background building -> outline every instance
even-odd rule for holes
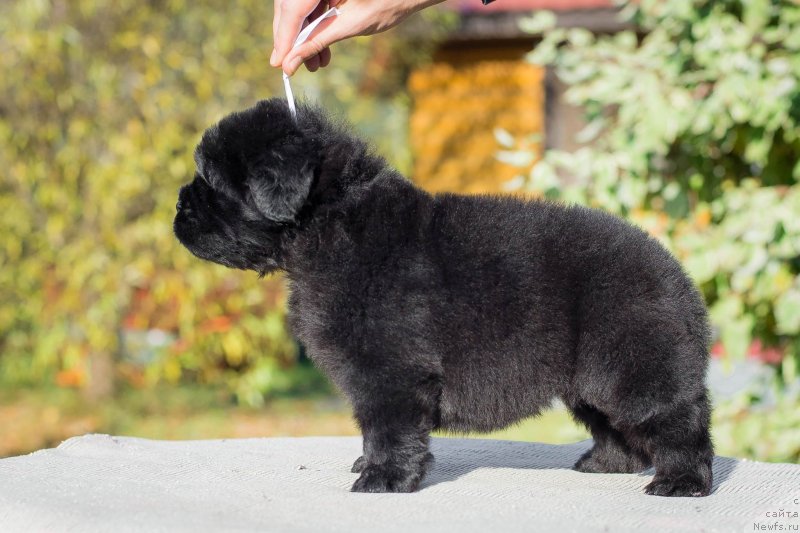
[[[432,63],[413,72],[408,83],[413,102],[410,127],[410,140],[414,158],[414,179],[430,191],[497,192],[520,171],[494,157],[499,147],[494,132],[498,127],[517,137],[540,133],[547,148],[570,149],[574,134],[582,125],[580,111],[565,104],[562,99],[563,87],[545,68],[528,63],[525,59],[538,39],[520,28],[520,21],[534,10],[553,10],[557,15],[559,25],[583,27],[597,33],[612,33],[624,27],[617,17],[618,9],[608,0],[502,0],[484,7],[478,0],[460,0],[447,3],[461,13],[459,25],[435,51]]]

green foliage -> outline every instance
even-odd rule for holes
[[[178,187],[192,178],[192,151],[203,130],[226,114],[267,97],[284,95],[279,71],[270,67],[272,4],[263,0],[198,0],[108,1],[96,0],[16,0],[0,4],[0,222],[0,377],[6,383],[58,383],[64,386],[92,386],[91,379],[103,380],[102,361],[112,361],[114,375],[144,387],[163,381],[224,382],[244,403],[259,403],[264,393],[288,388],[286,369],[296,363],[296,347],[284,327],[285,296],[280,279],[261,281],[252,273],[235,272],[194,259],[173,237],[171,225]],[[401,130],[407,121],[402,101],[385,89],[379,101],[364,95],[363,84],[371,78],[382,79],[367,41],[352,40],[335,47],[333,64],[321,73],[299,75],[294,90],[371,125],[369,135],[385,140],[401,166],[408,158]],[[391,50],[395,37],[371,40]],[[427,47],[421,45],[415,60],[422,60]]]
[[[756,346],[764,358],[782,359],[783,378],[792,381],[800,354],[800,232],[800,160],[800,4],[775,0],[685,0],[670,2],[643,0],[627,4],[622,12],[636,23],[637,30],[597,36],[582,29],[554,28],[552,14],[542,13],[525,23],[529,31],[545,31],[542,41],[530,55],[530,61],[551,65],[568,87],[566,99],[584,110],[587,124],[577,138],[584,145],[573,153],[551,150],[517,184],[526,190],[567,201],[598,206],[624,215],[651,231],[675,252],[705,293],[724,353],[741,358]],[[530,160],[529,141],[507,146],[504,159],[523,163]]]
[[[716,407],[713,422],[713,436],[716,452],[720,455],[749,458],[762,461],[800,463],[800,411],[797,407],[800,400],[796,393],[792,394],[776,391],[774,402],[763,402],[756,395],[744,394],[730,402]]]

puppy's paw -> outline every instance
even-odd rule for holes
[[[352,487],[352,492],[380,493],[392,492],[397,493],[403,493],[412,492],[417,489],[422,478],[422,472],[410,470],[387,464],[377,465],[366,464],[361,472],[361,474]]]
[[[656,475],[652,482],[645,487],[645,493],[649,495],[677,497],[699,497],[706,496],[710,493],[711,485],[711,481],[705,482],[697,476],[693,474],[684,474],[674,477]]]
[[[351,473],[361,473],[367,465],[366,457],[362,455],[355,461],[351,469]]]

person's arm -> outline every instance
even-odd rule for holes
[[[274,40],[274,50],[270,59],[271,66],[281,66],[286,74],[293,75],[304,61],[311,72],[327,65],[330,60],[329,45],[354,36],[375,34],[393,27],[412,14],[420,10],[443,1],[444,0],[332,0],[328,2],[316,0],[275,0],[275,12],[273,24]],[[338,7],[340,15],[323,22],[306,42],[292,50],[294,41],[307,20],[313,20],[321,15],[329,7]]]

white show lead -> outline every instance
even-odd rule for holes
[[[331,8],[304,28],[297,37],[292,47],[292,50],[306,41],[314,30],[322,21],[340,14],[337,8]],[[283,71],[283,79],[286,96],[292,116],[296,119],[297,113],[293,93],[291,88],[289,76]]]

